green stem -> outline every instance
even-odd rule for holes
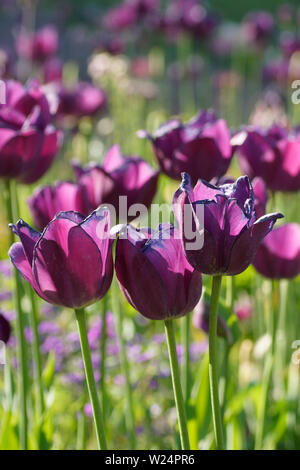
[[[271,347],[266,360],[263,373],[262,385],[262,389],[260,397],[260,403],[258,411],[258,415],[256,432],[255,439],[255,449],[260,451],[263,447],[268,401],[268,396],[270,391],[276,347],[277,322],[279,303],[279,286],[278,281],[272,281],[272,306],[270,318],[270,323]]]
[[[25,328],[21,300],[22,295],[21,280],[16,269],[14,269],[15,293],[15,299],[17,315],[16,322],[17,350],[18,364],[19,397],[20,417],[20,424],[19,428],[21,449],[27,450],[28,444],[28,437],[27,398],[28,389],[27,364],[27,353],[26,342],[24,332]],[[6,206],[8,222],[11,223],[17,219],[16,210],[16,193],[12,180],[7,180],[5,183],[6,187]],[[14,235],[11,231],[11,244],[14,244]]]
[[[217,358],[217,329],[218,307],[222,276],[213,276],[210,306],[209,333],[209,372],[210,388],[212,411],[213,422],[216,445],[217,449],[220,450],[224,449],[224,443],[222,419],[219,401],[218,381]]]
[[[180,379],[180,374],[176,346],[174,327],[173,320],[169,319],[164,321],[168,348],[170,364],[172,380],[175,401],[177,412],[179,428],[180,437],[182,450],[190,450],[189,436],[188,433],[186,416],[184,402],[181,386]]]
[[[100,379],[101,397],[102,409],[104,425],[105,425],[106,395],[106,379],[105,375],[106,369],[106,351],[107,329],[107,317],[106,313],[107,309],[107,294],[102,300],[101,323],[101,335],[100,352],[101,356],[100,373]]]
[[[188,399],[189,401],[190,385],[189,381],[190,375],[189,365],[190,363],[189,349],[190,337],[190,314],[183,316],[182,323],[182,334],[184,353],[182,372],[183,392],[185,403],[186,408],[187,410]]]
[[[106,450],[107,448],[102,415],[101,411],[100,404],[97,392],[93,369],[90,349],[88,339],[86,320],[85,316],[85,312],[83,308],[79,309],[75,309],[76,318],[78,326],[79,333],[81,346],[82,356],[84,364],[86,379],[90,398],[92,406],[95,425],[97,438],[99,449]]]
[[[33,354],[35,374],[36,378],[37,392],[37,406],[36,411],[39,418],[43,415],[45,408],[44,393],[42,377],[42,361],[40,351],[40,344],[38,328],[38,309],[35,294],[32,288],[30,286],[29,293],[31,302],[30,317],[30,321],[33,333]]]
[[[135,450],[136,445],[136,441],[134,421],[134,413],[133,408],[132,393],[130,381],[130,371],[126,353],[126,347],[123,335],[123,320],[119,300],[119,295],[117,282],[115,278],[113,280],[111,293],[112,297],[112,305],[113,311],[115,315],[116,321],[116,327],[118,338],[120,350],[120,354],[121,368],[125,381],[125,389],[126,411],[126,424],[130,439],[131,450]]]

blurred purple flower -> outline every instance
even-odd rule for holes
[[[226,173],[230,164],[232,156],[232,149],[230,141],[230,134],[224,119],[218,119],[212,111],[203,111],[188,122],[183,125],[179,119],[174,119],[162,125],[152,136],[144,130],[137,133],[141,137],[147,137],[151,142],[161,170],[173,179],[180,179],[182,172],[189,172],[192,176],[193,184],[200,178],[210,181],[213,177],[220,177]]]

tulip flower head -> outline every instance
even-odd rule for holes
[[[73,165],[77,182],[80,185],[86,190],[90,208],[93,210],[101,204],[110,204],[115,208],[117,217],[120,217],[119,210],[120,196],[127,196],[127,208],[135,204],[142,204],[149,209],[156,192],[159,173],[153,170],[147,162],[138,157],[134,156],[127,157],[122,155],[119,145],[114,145],[107,153],[102,167],[93,163],[83,168],[76,163]]]
[[[216,187],[200,179],[193,190],[189,175],[183,174],[181,186],[174,195],[173,205],[175,215],[179,224],[184,248],[187,259],[194,268],[205,274],[218,275],[236,275],[245,270],[251,263],[263,238],[271,231],[277,219],[283,217],[281,213],[268,214],[256,220],[253,190],[249,178],[245,176],[241,177],[233,184],[227,184]],[[199,234],[199,230],[203,232],[203,245],[195,248],[191,247],[190,233],[188,233],[185,224],[186,219],[185,210],[192,215],[193,231],[195,239]],[[203,226],[199,225],[199,218],[197,212],[197,206],[203,207]]]
[[[56,130],[51,124],[51,115],[48,101],[42,89],[36,81],[32,80],[25,87],[16,81],[9,81],[5,82],[6,95],[6,103],[0,106],[0,177],[7,179],[14,178],[19,179],[22,183],[30,184],[38,180],[48,169],[51,165],[61,144],[62,138],[61,132]]]
[[[230,140],[230,133],[224,120],[218,119],[214,113],[210,111],[202,111],[195,118],[184,124],[178,119],[174,119],[162,125],[152,136],[145,131],[139,131],[138,135],[141,137],[146,137],[151,141],[156,156],[162,172],[174,179],[180,179],[182,172],[187,172],[192,175],[192,181],[195,184],[199,177],[208,181],[216,177],[220,177],[225,174],[230,164],[233,152]]]
[[[41,234],[20,219],[16,225],[11,225],[11,229],[20,239],[20,243],[13,244],[9,251],[10,259],[19,272],[31,285],[40,297],[53,304],[76,309],[84,307],[99,300],[105,295],[111,284],[113,272],[112,251],[112,241],[109,236],[110,226],[109,212],[105,209],[99,208],[87,218],[76,212],[61,212],[52,220]]]
[[[59,212],[66,211],[73,211],[78,212],[84,215],[89,215],[89,210],[87,198],[84,189],[79,185],[75,183],[66,181],[67,182],[56,182],[53,186],[48,185],[37,189],[28,201],[35,225],[41,232],[48,224]]]
[[[171,225],[159,225],[157,232],[153,233],[149,230],[138,230],[129,225],[120,234],[117,241],[115,266],[117,278],[121,289],[125,297],[134,308],[147,318],[155,320],[164,320],[185,315],[191,312],[200,299],[202,289],[202,279],[201,274],[192,268],[186,259],[181,243],[178,231]]]
[[[253,263],[256,270],[262,275],[271,279],[290,279],[296,277],[300,272],[300,225],[295,223],[287,223],[275,229],[264,239],[259,248]]]
[[[300,135],[289,135],[286,129],[279,126],[273,126],[268,130],[264,130],[256,128],[247,128],[247,136],[244,142],[239,149],[239,161],[242,171],[252,179],[257,176],[262,178],[267,186],[272,191],[276,191],[291,192],[300,190]]]

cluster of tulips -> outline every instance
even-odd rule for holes
[[[12,233],[12,243],[16,235],[20,241],[12,244],[8,254],[16,269],[42,299],[51,304],[74,309],[78,324],[87,383],[91,401],[99,447],[105,449],[107,445],[88,341],[85,308],[103,298],[110,288],[115,289],[113,280],[114,272],[126,300],[147,319],[164,321],[168,346],[182,449],[189,449],[185,405],[181,388],[174,332],[173,319],[187,315],[198,305],[202,292],[202,274],[212,276],[211,301],[209,311],[209,368],[212,410],[216,447],[224,448],[223,426],[218,393],[217,341],[218,305],[222,276],[236,276],[253,263],[258,272],[271,279],[293,278],[300,273],[300,226],[294,222],[272,230],[276,221],[284,216],[278,212],[266,214],[267,190],[291,192],[300,190],[300,133],[278,126],[265,130],[248,126],[231,133],[223,119],[219,119],[212,111],[203,111],[185,124],[176,118],[164,124],[152,135],[143,130],[138,132],[139,138],[147,137],[151,142],[160,170],[156,171],[144,160],[137,156],[123,156],[117,144],[107,152],[102,166],[92,163],[83,168],[74,161],[75,181],[62,181],[38,188],[28,202],[37,231],[21,219],[17,223],[17,190],[14,183],[28,184],[38,181],[53,163],[62,141],[62,132],[54,126],[51,105],[43,87],[33,80],[25,87],[16,81],[6,81],[6,103],[0,107],[0,175],[6,186],[8,219]],[[170,224],[162,224],[155,230],[127,224],[112,226],[108,205],[114,207],[119,217],[119,198],[126,195],[130,205],[141,203],[149,209],[156,193],[160,172],[182,182],[172,201],[178,228]],[[19,345],[21,432],[22,447],[27,448],[26,369],[24,327],[22,316],[22,287],[20,279],[16,273],[17,333]],[[246,174],[235,181],[226,175],[234,153],[238,154],[241,169]],[[192,240],[185,230],[187,215],[192,222],[194,240],[202,236],[202,245],[191,247]],[[118,291],[112,293],[122,337],[122,315],[117,301]],[[9,327],[1,317],[1,337],[6,341],[9,335]],[[203,221],[198,216],[199,206],[203,213]],[[266,405],[263,399],[262,424]],[[36,305],[31,293],[33,311]],[[126,349],[123,357],[126,371]],[[126,391],[130,397],[130,382]]]

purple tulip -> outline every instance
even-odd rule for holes
[[[58,91],[59,104],[57,112],[58,116],[73,116],[77,118],[85,116],[91,116],[104,109],[107,103],[107,98],[105,92],[100,88],[86,82],[79,82],[75,88],[65,88],[61,85]]]
[[[157,8],[158,4],[158,0],[127,0],[121,4],[112,8],[106,13],[103,19],[103,26],[109,30],[116,31],[120,31],[131,27],[135,25],[139,24],[140,21],[147,19],[147,17],[155,12]]]
[[[5,316],[0,312],[0,341],[4,342],[6,345],[8,342],[10,337],[11,331],[10,323],[9,322]]]
[[[209,317],[210,307],[202,298],[196,306],[194,310],[193,320],[193,324],[195,328],[203,330],[207,334],[209,334]],[[232,334],[223,318],[219,313],[218,317],[217,328],[217,336],[221,337],[225,339],[230,343],[232,342]]]
[[[251,128],[246,129],[247,135],[246,139],[239,149],[239,161],[242,171],[251,178],[258,176],[262,178],[270,190],[275,191],[291,192],[300,190],[300,135],[293,136],[288,134],[287,130],[279,126],[274,126],[267,130],[263,130],[255,128]]]
[[[189,175],[183,174],[181,187],[175,193],[173,202],[175,215],[178,221],[187,259],[194,268],[205,274],[218,275],[236,275],[245,270],[252,262],[261,241],[272,229],[277,219],[283,217],[280,213],[269,214],[256,220],[254,205],[254,198],[252,186],[247,176],[240,177],[234,184],[227,184],[216,187],[200,179],[193,190]],[[194,248],[188,245],[198,240],[203,228],[203,248]],[[203,207],[204,215],[204,226],[199,225],[199,221],[197,213],[197,206]],[[193,232],[189,233],[185,224],[188,214],[191,214]],[[193,233],[195,238],[189,239]]]
[[[13,81],[9,81],[5,82],[6,92],[6,104],[0,106],[0,177],[5,178],[18,178],[22,183],[30,184],[38,180],[50,167],[61,144],[62,136],[61,132],[56,130],[51,124],[51,116],[48,101],[42,89],[36,81],[31,80],[25,88],[19,82]]]
[[[300,272],[300,225],[293,223],[285,224],[277,228],[264,239],[259,248],[253,264],[257,271],[264,276],[273,279],[280,279],[284,278],[288,279],[296,277]]]
[[[31,60],[39,62],[43,62],[57,51],[58,45],[58,33],[56,29],[53,25],[47,25],[34,33],[27,33],[23,32],[17,37],[16,44],[16,48],[19,55],[27,60]]]
[[[83,168],[74,163],[75,176],[78,184],[85,188],[87,193],[90,207],[93,209],[104,203],[114,206],[118,216],[119,202],[119,196],[127,196],[127,206],[129,207],[134,204],[143,204],[149,209],[156,192],[158,176],[158,172],[153,170],[147,162],[137,157],[133,156],[127,157],[122,155],[119,145],[114,145],[107,153],[102,167],[93,163]]]
[[[175,180],[180,178],[182,172],[190,172],[194,184],[200,177],[208,181],[215,177],[220,177],[226,173],[230,164],[232,156],[232,149],[230,141],[230,133],[224,120],[218,119],[212,111],[203,111],[187,123],[183,124],[178,119],[174,119],[166,123],[159,128],[153,136],[144,131],[139,131],[138,135],[141,137],[146,137],[151,140],[157,159],[162,171]]]
[[[112,253],[112,241],[109,236],[110,224],[109,211],[100,208],[85,219],[81,214],[74,212],[61,212],[55,217],[41,234],[21,220],[15,225],[11,225],[11,229],[19,236],[21,243],[14,243],[9,251],[11,261],[21,274],[32,286],[40,297],[53,304],[77,309],[88,305],[100,299],[105,295],[111,284],[113,272]]]
[[[58,182],[51,186],[45,186],[37,189],[33,195],[29,198],[28,202],[33,218],[35,225],[41,232],[56,215],[58,213],[62,211],[75,211],[87,216],[89,213],[88,202],[83,188],[78,184],[71,182]]]
[[[63,64],[61,60],[59,58],[55,57],[51,57],[45,62],[43,67],[44,83],[59,82],[63,81],[62,80],[63,70]]]
[[[253,191],[254,197],[254,206],[256,214],[257,219],[265,215],[266,211],[266,207],[268,200],[268,195],[266,187],[264,182],[262,178],[258,177],[257,177],[253,179],[252,184]]]
[[[300,35],[298,34],[293,34],[293,33],[289,31],[285,31],[281,34],[280,39],[280,46],[281,50],[284,55],[284,56],[289,58],[296,52],[300,51]]]
[[[274,30],[274,21],[272,16],[270,13],[263,11],[254,11],[247,14],[242,23],[243,29],[250,43],[253,42],[259,45],[263,44],[269,39],[272,34]]]
[[[145,317],[154,320],[164,320],[170,318],[183,316],[193,310],[200,298],[202,290],[202,279],[201,274],[193,269],[186,260],[177,231],[172,225],[160,225],[157,232],[150,235],[147,231],[137,230],[129,224],[125,231],[126,238],[121,234],[117,242],[115,268],[118,281],[123,294],[130,304]]]

